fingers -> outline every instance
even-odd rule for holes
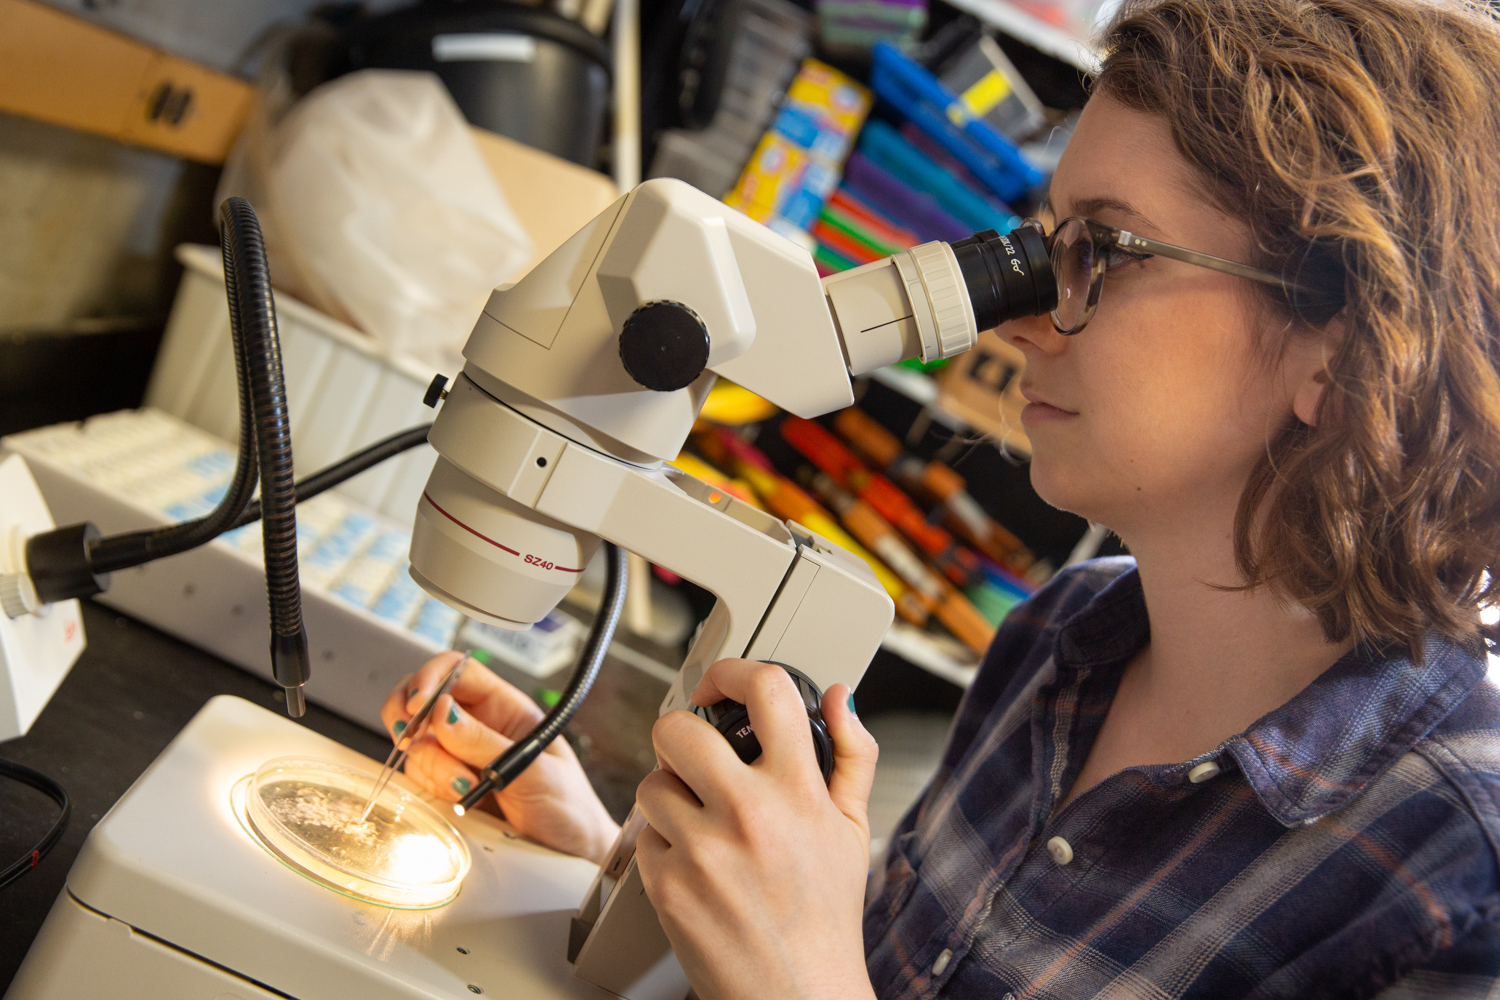
[[[498,732],[462,708],[451,695],[444,695],[437,702],[430,720],[428,731],[433,740],[445,751],[459,761],[477,768],[484,768],[513,744],[514,740]]]
[[[724,736],[704,720],[686,711],[677,710],[660,717],[652,727],[652,740],[658,761],[664,771],[678,777],[702,802],[716,804],[733,795],[746,767]]]
[[[807,776],[817,771],[806,709],[790,676],[779,665],[741,659],[724,659],[712,664],[692,694],[693,703],[706,706],[728,697],[745,705],[762,750],[764,766],[782,773]]]
[[[413,744],[408,753],[406,772],[435,795],[448,801],[457,801],[469,792],[477,782],[477,774],[513,744],[512,740],[497,732],[462,709],[450,694],[445,694],[436,702],[424,736]]]
[[[848,685],[840,683],[832,686],[823,696],[822,713],[834,746],[834,767],[828,787],[830,796],[841,811],[868,833],[868,801],[874,777],[879,750],[878,745],[851,709],[851,693]]]
[[[435,704],[423,737],[414,742],[408,753],[406,773],[435,795],[449,801],[456,801],[468,793],[477,781],[477,773],[512,745],[514,741],[490,727],[462,708],[450,694],[443,694]]]
[[[531,730],[544,716],[534,701],[498,676],[480,661],[470,658],[451,690],[453,697],[468,711],[491,728],[514,739]],[[464,654],[446,653],[433,658],[419,670],[407,687],[406,718],[421,709],[440,686],[450,670]]]
[[[402,678],[388,696],[381,710],[382,721],[396,742],[406,735],[406,728],[411,719],[463,655],[453,650],[435,655],[415,673]]]
[[[655,829],[667,843],[682,843],[696,825],[703,806],[690,788],[681,779],[667,771],[658,769],[649,773],[638,786],[636,804],[649,824],[648,829]]]
[[[416,673],[403,677],[388,696],[381,712],[383,721],[395,740],[400,740],[405,733],[406,726],[451,669],[464,655],[454,651],[446,651],[433,657],[420,667]]]
[[[434,797],[455,803],[468,794],[478,781],[476,769],[466,766],[444,750],[431,735],[416,740],[410,748],[405,763],[405,775]]]
[[[435,656],[422,666],[413,676],[405,689],[407,712],[414,714],[429,700],[455,665],[465,658],[465,654],[455,651],[448,651]],[[461,675],[458,683],[461,684],[467,675],[474,672],[470,669],[475,663],[471,660]]]
[[[405,730],[411,714],[406,711],[407,692],[410,688],[413,675],[405,675],[392,690],[383,704],[380,713],[382,721],[388,732],[392,734],[393,741],[399,739]]]

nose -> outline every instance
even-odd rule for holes
[[[1002,325],[996,330],[999,334],[1021,350],[1028,359],[1040,357],[1054,357],[1068,350],[1070,338],[1056,332],[1048,315],[1022,317]]]

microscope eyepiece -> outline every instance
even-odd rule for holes
[[[1057,285],[1044,237],[1034,226],[1026,224],[1004,235],[988,229],[951,244],[970,298],[977,329],[986,330],[1012,319],[1051,312],[1057,305]]]

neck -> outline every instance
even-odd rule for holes
[[[1212,748],[1294,697],[1350,648],[1351,643],[1328,643],[1313,614],[1268,587],[1235,591],[1245,580],[1235,565],[1231,532],[1232,516],[1207,519],[1198,525],[1178,521],[1155,532],[1133,532],[1126,542],[1137,560],[1150,624],[1150,643],[1130,667],[1137,692],[1167,711],[1182,744],[1179,760]]]

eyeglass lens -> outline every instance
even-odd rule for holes
[[[1092,288],[1095,276],[1095,249],[1087,224],[1080,218],[1071,218],[1061,223],[1052,240],[1051,260],[1057,284],[1058,302],[1051,315],[1056,329],[1064,333],[1076,332],[1090,317],[1097,297]]]

